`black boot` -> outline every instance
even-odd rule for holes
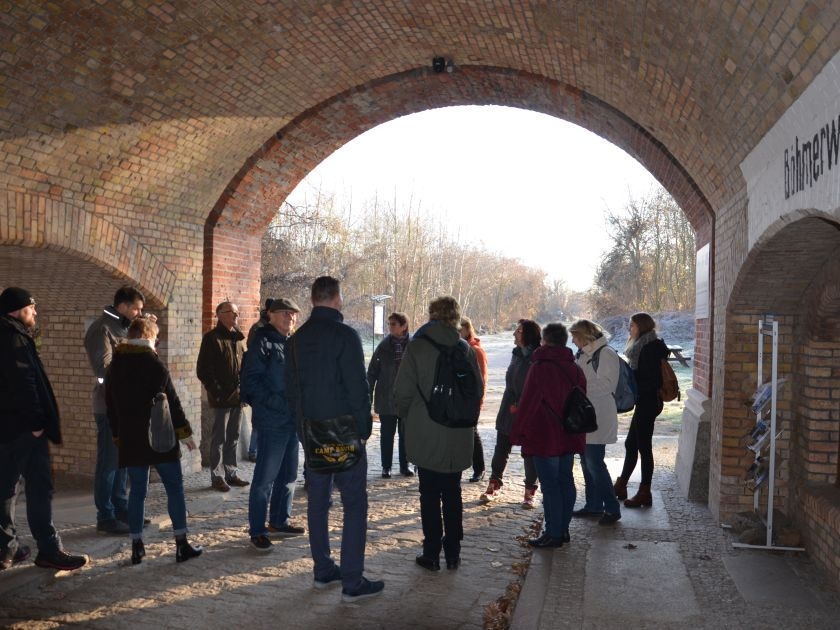
[[[142,560],[145,555],[145,548],[142,539],[134,539],[132,542],[132,549],[131,562],[133,565],[140,564]]]
[[[176,562],[184,562],[192,558],[197,557],[203,552],[203,548],[199,546],[192,547],[189,543],[185,535],[176,537]]]

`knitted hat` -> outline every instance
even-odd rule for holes
[[[0,295],[0,314],[5,315],[23,308],[30,305],[35,305],[35,300],[27,290],[16,287],[7,287]]]

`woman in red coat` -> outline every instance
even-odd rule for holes
[[[566,405],[566,399],[575,384],[585,391],[586,382],[581,370],[576,364],[571,349],[566,346],[568,339],[567,329],[561,323],[550,323],[543,329],[541,346],[532,353],[532,364],[527,376],[511,434],[511,443],[521,445],[523,455],[533,456],[543,495],[545,527],[541,536],[528,542],[531,546],[543,548],[558,547],[569,540],[569,525],[576,498],[576,490],[573,477],[573,455],[585,453],[585,434],[570,434],[565,431],[560,420]]]

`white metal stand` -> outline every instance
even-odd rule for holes
[[[765,405],[760,405],[756,411],[756,428],[766,425],[766,429],[755,438],[755,444],[748,447],[755,452],[754,470],[755,486],[753,490],[753,498],[754,510],[759,513],[760,498],[763,476],[766,475],[768,491],[766,515],[762,520],[766,527],[766,545],[755,545],[743,543],[733,543],[733,547],[790,551],[805,551],[800,547],[786,547],[774,545],[773,515],[775,483],[776,449],[777,430],[776,426],[777,412],[777,400],[779,384],[778,375],[778,321],[768,317],[768,321],[758,320],[757,380],[758,386],[757,396],[763,386],[764,348],[766,338],[771,338],[770,415],[766,422],[761,419]],[[766,468],[761,467],[763,460],[762,453],[769,439],[769,462]]]

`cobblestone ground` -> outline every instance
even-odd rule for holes
[[[92,628],[306,628],[311,630],[341,628],[482,628],[485,607],[505,593],[507,585],[520,577],[516,570],[529,554],[518,540],[541,514],[541,509],[529,511],[520,507],[523,473],[520,454],[512,453],[504,499],[488,507],[477,501],[486,484],[463,483],[465,539],[463,543],[461,569],[431,573],[413,564],[422,539],[416,478],[381,479],[377,429],[369,443],[369,524],[365,574],[386,580],[384,595],[352,604],[340,603],[340,587],[323,590],[312,589],[312,565],[306,536],[275,541],[273,553],[262,555],[249,548],[247,534],[248,487],[223,494],[210,490],[207,470],[185,478],[191,542],[205,546],[203,556],[177,565],[162,485],[151,484],[146,513],[153,521],[144,534],[148,555],[140,565],[131,566],[128,539],[98,536],[93,525],[94,509],[91,497],[88,508],[71,511],[73,522],[58,520],[65,511],[58,510],[56,521],[67,549],[91,555],[90,565],[70,574],[42,570],[28,563],[0,573],[0,626],[11,628],[54,628],[73,625]],[[338,558],[341,521],[340,503],[337,493],[331,521],[333,554]],[[300,484],[295,499],[293,520],[305,525],[305,494]],[[495,438],[491,423],[480,428],[489,463]],[[243,477],[250,479],[253,464],[242,464]],[[28,527],[22,522],[19,530],[30,545]],[[78,504],[85,507],[85,493],[78,492]],[[22,502],[17,517],[24,519]]]

